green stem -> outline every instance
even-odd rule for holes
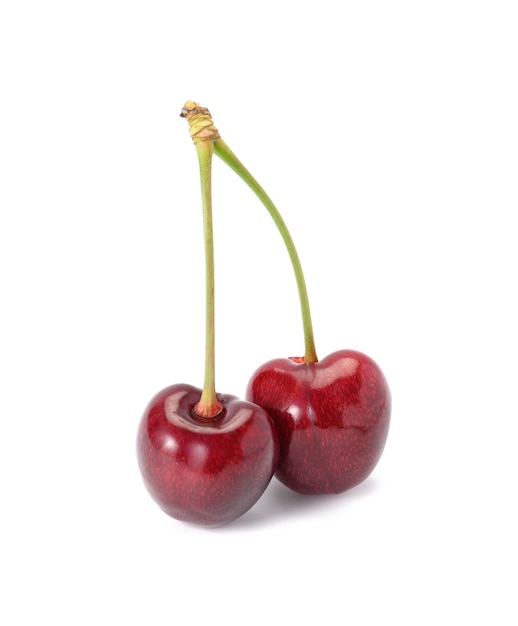
[[[214,418],[223,410],[216,396],[215,383],[215,302],[214,249],[212,215],[211,171],[213,147],[213,142],[209,140],[196,142],[196,148],[199,162],[202,200],[206,281],[206,322],[205,373],[204,384],[200,400],[195,408],[196,414],[204,418]]]
[[[285,223],[277,208],[261,186],[237,158],[224,141],[218,137],[214,142],[214,153],[224,161],[253,191],[268,211],[279,231],[285,244],[291,261],[295,276],[299,296],[302,318],[305,346],[304,363],[314,363],[318,361],[315,347],[309,302],[306,286],[301,264],[293,240]]]
[[[196,148],[199,162],[202,200],[206,278],[206,336],[205,359],[205,373],[204,384],[200,400],[195,407],[194,411],[197,416],[204,419],[211,419],[217,417],[224,409],[217,399],[215,388],[215,309],[214,248],[212,214],[212,202],[211,179],[213,143],[219,134],[213,123],[208,110],[191,101],[187,101],[182,109],[180,116],[187,119],[189,126],[189,131]]]

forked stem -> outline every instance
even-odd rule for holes
[[[268,211],[279,231],[285,244],[294,271],[299,297],[303,327],[305,347],[305,354],[303,358],[294,360],[307,363],[314,363],[318,361],[315,345],[308,294],[301,264],[293,239],[280,213],[266,192],[221,138],[213,123],[209,110],[189,100],[182,110],[181,116],[188,119],[191,136],[198,150],[204,202],[209,208],[204,210],[206,225],[207,298],[207,329],[206,374],[205,384],[200,404],[204,407],[206,402],[216,400],[215,391],[210,392],[209,385],[214,386],[214,284],[213,249],[209,249],[207,243],[207,233],[210,226],[210,238],[212,247],[212,215],[210,197],[211,156],[213,152],[225,162],[252,190]],[[212,293],[209,295],[209,279],[211,275]],[[210,322],[209,318],[209,302],[212,309]],[[212,343],[212,353],[209,348],[209,338]]]
[[[189,123],[189,129],[196,148],[199,163],[202,203],[204,239],[206,286],[206,309],[205,332],[206,336],[205,355],[205,371],[204,382],[201,397],[194,410],[196,415],[204,419],[211,419],[217,417],[222,411],[222,406],[217,399],[215,384],[215,283],[214,260],[214,247],[212,213],[212,191],[211,180],[213,145],[215,136],[219,136],[206,109],[196,108],[195,103],[187,102],[182,110],[181,116],[186,118]]]

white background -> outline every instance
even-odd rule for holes
[[[517,623],[517,366],[516,231],[518,144],[518,22],[515,2],[497,1],[220,2],[6,1],[0,8],[1,395],[0,428],[2,623],[11,626],[39,624],[319,624],[332,625]],[[393,393],[393,422],[384,456],[371,477],[361,486],[341,496],[310,498],[295,495],[274,480],[259,504],[234,524],[213,531],[186,525],[164,516],[145,491],[135,461],[135,434],[144,407],[157,390],[173,382],[203,383],[203,256],[197,159],[180,108],[190,98],[208,106],[224,139],[270,193],[291,229],[305,269],[320,357],[344,347],[364,351],[381,364]],[[219,391],[241,395],[254,368],[272,357],[301,354],[303,347],[296,292],[287,255],[268,215],[247,187],[218,159],[213,169],[217,276],[217,382]]]

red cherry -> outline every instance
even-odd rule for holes
[[[389,428],[391,401],[390,392],[383,374],[374,361],[362,353],[342,349],[313,364],[304,363],[299,359],[275,359],[261,366],[254,374],[247,387],[246,398],[264,408],[273,419],[279,436],[280,454],[276,477],[293,490],[306,494],[340,493],[361,483],[374,469],[383,451]]]
[[[149,403],[140,422],[137,441],[138,460],[145,484],[152,497],[165,512],[174,518],[207,526],[217,526],[230,522],[248,511],[260,497],[270,482],[278,460],[278,438],[271,419],[262,408],[230,395],[216,394],[224,410],[215,418],[208,419],[197,416],[194,409],[200,398],[201,389],[185,384],[175,384],[161,391]]]

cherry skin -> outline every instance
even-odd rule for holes
[[[279,436],[280,450],[279,462],[275,475],[285,485],[298,492],[306,494],[340,493],[361,483],[373,470],[382,454],[389,429],[391,402],[390,392],[383,374],[374,361],[362,353],[350,350],[340,350],[317,362],[309,365],[299,358],[272,360],[256,370],[247,387],[246,399],[263,407],[273,419]]]
[[[216,394],[223,409],[217,417],[208,420],[197,416],[194,409],[200,398],[201,390],[188,384],[176,384],[162,390],[149,403],[140,422],[137,440],[137,450],[140,469],[147,489],[158,504],[167,514],[177,519],[205,526],[219,526],[230,522],[242,515],[254,505],[263,493],[272,478],[278,459],[278,439],[272,420],[262,408],[231,395]]]

